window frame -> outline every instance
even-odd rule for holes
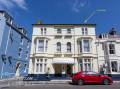
[[[118,61],[112,61],[110,62],[111,66],[111,71],[114,72],[118,72],[119,71],[118,66],[119,66]],[[116,62],[116,66],[115,64],[113,65],[117,68],[115,70],[112,66],[112,62]]]
[[[67,34],[71,34],[71,29],[69,27],[67,30]]]
[[[82,32],[82,35],[88,35],[88,28],[87,27],[83,27],[81,28]]]
[[[57,30],[57,34],[62,34],[62,29],[58,28]]]
[[[84,59],[80,59],[79,62],[79,70],[82,71],[92,71],[93,70],[92,66],[93,65],[92,60],[93,59],[88,58],[82,58]],[[86,64],[87,66],[86,69],[85,66]],[[89,66],[88,67],[89,64],[91,65]],[[87,60],[86,62],[84,61]],[[91,61],[88,61],[89,60]],[[89,68],[89,69],[88,70],[88,68]]]
[[[67,52],[69,52],[70,54],[72,47],[71,42],[67,42]]]
[[[45,74],[47,72],[47,61],[49,60],[45,58],[36,58],[35,60],[36,60],[35,64],[36,64],[36,69],[35,71],[37,74]],[[39,65],[38,68],[37,68],[37,64]],[[45,61],[46,60],[46,61]],[[45,65],[46,65],[46,66]],[[37,69],[38,69],[38,70]]]
[[[57,52],[61,53],[61,42],[57,42],[57,43],[56,47],[58,48],[56,48]]]
[[[43,53],[44,53],[44,45],[45,47],[44,40],[41,40],[42,39],[38,40],[38,48],[37,46],[38,52]],[[40,42],[41,41],[44,43],[41,43],[43,45],[40,45]]]
[[[111,43],[109,44],[109,53],[110,55],[114,55],[116,52],[115,52],[115,44]],[[110,46],[111,44],[112,46]],[[112,46],[114,46],[112,47]],[[112,48],[112,49],[111,48]]]
[[[84,53],[90,53],[91,52],[91,48],[89,47],[91,47],[90,43],[90,39],[83,39],[82,41],[82,45],[83,49],[82,49]],[[85,45],[85,41],[88,41],[87,46]],[[87,49],[87,50],[86,51],[86,49]]]

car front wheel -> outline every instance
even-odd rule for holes
[[[109,80],[108,79],[104,79],[103,82],[104,85],[109,85]]]
[[[85,82],[81,79],[79,79],[77,83],[79,84],[77,85],[83,85],[84,83]]]

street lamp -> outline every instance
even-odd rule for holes
[[[98,9],[94,11],[93,11],[88,18],[84,20],[84,23],[87,23],[88,20],[92,18],[95,14],[97,12],[106,12],[106,9]]]

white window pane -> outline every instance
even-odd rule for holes
[[[44,66],[44,72],[47,72],[46,69],[47,71],[46,67],[47,69],[47,65],[45,63]]]
[[[118,67],[117,61],[113,61],[111,62],[112,72],[117,72],[118,70],[117,65]]]
[[[109,44],[109,53],[111,54],[115,54],[115,45],[113,44]]]
[[[61,52],[61,43],[59,41],[57,44],[57,52]]]
[[[85,71],[87,71],[87,64],[84,64],[85,68]]]
[[[57,29],[57,33],[62,33],[62,30],[61,29]]]
[[[37,62],[39,62],[39,59],[37,59]]]
[[[43,36],[43,28],[41,28],[41,33]]]
[[[44,40],[39,40],[38,47],[38,51],[43,52],[44,52]]]
[[[44,28],[44,35],[46,35],[47,30],[48,29]]]
[[[89,34],[88,33],[88,29],[86,27],[85,29],[85,35]]]
[[[80,41],[79,45],[80,43],[80,52],[82,52],[82,42]]]
[[[42,72],[42,64],[40,64],[40,72]]]
[[[39,72],[39,64],[37,62],[36,67],[36,72]]]
[[[67,44],[67,52],[71,52],[71,43],[69,41]]]
[[[88,71],[91,71],[91,64],[89,62],[88,67]]]
[[[84,48],[84,52],[90,52],[90,47],[89,40],[83,40]]]
[[[82,35],[84,35],[84,28],[82,28]]]
[[[41,64],[43,61],[43,59],[40,59]]]
[[[47,52],[48,46],[48,41],[46,41],[45,51]]]

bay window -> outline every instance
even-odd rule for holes
[[[38,51],[40,52],[44,52],[44,40],[39,40],[38,43]]]
[[[79,67],[80,71],[92,71],[92,60],[90,59],[84,58],[79,60],[79,64],[80,68]]]
[[[82,53],[87,53],[91,52],[91,47],[90,49],[91,43],[90,39],[83,39],[79,41],[79,51]]]
[[[42,53],[47,52],[48,46],[48,40],[44,39],[39,40],[37,42],[37,47],[36,45],[37,49],[37,53],[38,52]]]
[[[83,44],[84,52],[90,52],[90,47],[89,40],[83,40]]]
[[[40,59],[36,59],[36,73],[42,73],[40,74],[45,73],[46,73],[47,65],[47,59],[42,58]]]

